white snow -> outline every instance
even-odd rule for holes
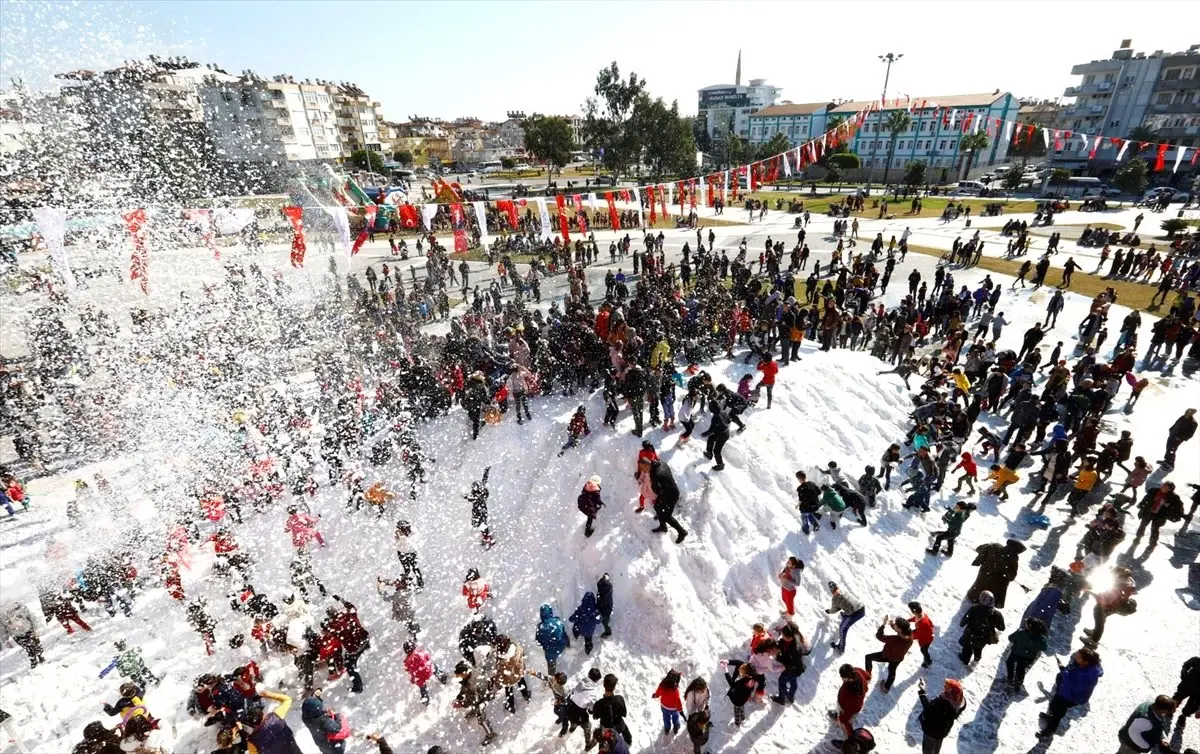
[[[403,633],[375,592],[374,579],[399,574],[390,536],[397,516],[411,521],[427,588],[416,598],[422,640],[445,671],[458,661],[457,632],[471,617],[459,590],[467,568],[477,567],[492,587],[485,613],[526,649],[531,669],[546,669],[533,636],[540,604],[549,601],[564,618],[605,571],[615,584],[614,634],[586,658],[578,641],[559,663],[575,683],[591,666],[619,675],[637,751],[690,751],[689,743],[662,738],[654,687],[669,668],[707,679],[713,692],[712,752],[833,751],[824,741],[841,735],[824,715],[835,703],[838,665],[879,649],[872,632],[885,615],[907,615],[906,602],[919,599],[937,626],[933,667],[922,673],[916,648],[898,669],[896,686],[885,696],[875,684],[856,723],[873,729],[881,752],[903,752],[919,745],[917,679],[936,691],[945,677],[962,678],[969,703],[942,751],[978,754],[1034,750],[1037,719],[1054,680],[1054,661],[1044,657],[1030,670],[1023,699],[994,684],[1007,642],[987,648],[978,666],[964,671],[957,641],[974,546],[1014,536],[1029,544],[1003,614],[1011,632],[1055,564],[1066,565],[1083,524],[1064,529],[1061,505],[1050,506],[1051,530],[1032,529],[1021,520],[1030,465],[1006,504],[984,495],[949,560],[925,556],[929,532],[939,528],[941,507],[954,499],[947,488],[924,517],[902,509],[899,492],[883,493],[866,529],[848,520],[813,537],[801,535],[792,474],[834,461],[855,478],[906,432],[910,400],[898,377],[875,374],[886,367],[864,352],[819,353],[806,344],[801,362],[780,371],[773,409],[750,409],[746,429],[726,444],[726,471],[709,474],[701,437],[676,448],[675,433],[647,432],[673,470],[683,496],[676,515],[691,534],[683,546],[650,531],[652,520],[634,512],[638,487],[632,477],[638,444],[626,411],[618,435],[600,426],[601,397],[534,399],[534,422],[518,428],[509,417],[471,443],[461,409],[420,428],[420,439],[435,461],[415,503],[400,495],[385,518],[345,510],[346,491],[323,486],[312,504],[329,547],[314,552],[315,571],[331,590],[358,604],[373,644],[360,663],[367,691],[351,696],[345,679],[325,687],[328,706],[345,712],[356,733],[348,752],[374,750],[359,734],[382,732],[397,752],[415,752],[439,742],[453,751],[475,751],[482,732],[451,705],[457,684],[432,684],[433,703],[423,709],[401,666]],[[5,647],[0,658],[0,706],[10,712],[27,748],[44,752],[67,752],[90,720],[105,719],[99,704],[116,699],[117,678],[97,679],[119,637],[142,647],[151,670],[167,678],[145,696],[152,713],[168,721],[180,754],[212,750],[212,734],[183,710],[189,683],[203,671],[228,672],[252,654],[226,646],[233,632],[249,632],[249,621],[230,612],[225,596],[236,584],[211,577],[202,556],[184,582],[189,594],[204,593],[217,620],[218,654],[209,658],[178,604],[157,587],[138,599],[132,619],[88,611],[95,632],[67,637],[56,623],[42,628],[48,663],[30,672],[23,651]],[[1136,615],[1111,617],[1100,651],[1106,672],[1085,715],[1073,712],[1050,747],[1055,752],[1108,752],[1134,704],[1175,689],[1180,664],[1200,646],[1200,604],[1182,590],[1200,538],[1192,522],[1190,532],[1168,523],[1158,549],[1134,572],[1140,588]],[[47,559],[48,538],[63,542],[74,565],[115,526],[102,505],[83,509],[90,525],[72,533],[64,520],[73,480],[103,471],[145,524],[149,539],[162,538],[153,482],[171,483],[166,445],[146,445],[142,452],[32,482],[33,511],[0,525],[0,592],[37,610],[34,579],[67,565]],[[745,655],[752,623],[777,621],[782,605],[775,576],[790,553],[806,561],[795,621],[814,647],[792,708],[749,706],[745,727],[734,730],[719,661]],[[1160,459],[1167,428],[1185,408],[1200,403],[1196,382],[1172,366],[1150,374],[1152,384],[1132,414],[1108,413],[1103,437],[1127,428],[1135,434],[1134,454]],[[535,680],[532,700],[510,717],[496,700],[488,711],[498,731],[494,752],[560,752],[548,689]],[[277,602],[288,587],[289,542],[281,504],[262,516],[251,513],[238,535],[256,556],[254,585]],[[867,602],[867,617],[852,629],[844,656],[829,649],[837,616],[825,616],[831,579]],[[1016,347],[1025,328],[1041,317],[1050,291],[1005,293],[999,307],[1011,321],[1001,343]],[[463,496],[488,465],[491,519],[497,546],[485,552],[477,545]],[[574,499],[590,474],[602,476],[604,501],[595,536],[585,540]],[[1079,600],[1072,615],[1056,619],[1050,647],[1064,661],[1090,620],[1091,602]],[[152,290],[165,298],[199,282],[177,262],[152,257]],[[774,213],[765,225],[716,229],[726,248],[748,234],[752,250],[768,231],[789,239],[792,216]],[[579,447],[558,458],[570,412],[583,399],[594,432]],[[1086,313],[1088,301],[1070,293],[1058,326],[1042,345],[1045,352],[1061,337],[1070,351],[1072,325]],[[1200,468],[1196,438],[1182,447],[1172,478],[1186,495]],[[298,692],[290,657],[263,660],[267,688]],[[914,253],[894,272],[887,303],[897,303],[912,265],[929,275],[934,259]],[[828,217],[809,226],[815,260],[828,261]],[[190,401],[163,401],[180,429],[198,423]],[[309,269],[288,279],[296,287],[325,275],[326,257],[310,252]],[[731,387],[748,368],[738,360],[708,368]],[[366,472],[401,492],[401,473],[395,465]],[[316,751],[300,721],[298,699],[289,720],[304,751]],[[1200,723],[1192,720],[1182,740],[1200,745]],[[972,285],[984,272],[955,271],[956,283]],[[107,302],[113,309],[128,305],[113,284]],[[695,233],[669,232],[673,251]],[[578,731],[565,744],[567,751],[583,750]],[[863,221],[863,235],[870,239],[877,224]],[[1118,305],[1109,322],[1126,314]]]

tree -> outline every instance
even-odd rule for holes
[[[837,162],[832,162],[825,167],[826,174],[825,177],[827,181],[840,185],[840,184],[844,179],[843,171]]]
[[[1019,189],[1024,180],[1024,172],[1021,166],[1017,165],[1012,165],[1004,174],[1002,180],[1002,187],[1009,191],[1015,191]]]
[[[1160,226],[1167,234],[1167,239],[1173,239],[1177,233],[1184,230],[1189,226],[1187,220],[1180,218],[1171,218],[1161,222]]]
[[[688,120],[679,116],[677,101],[668,108],[660,97],[653,100],[643,94],[635,104],[628,126],[643,148],[643,156],[655,180],[659,180],[665,175],[689,175],[693,172],[696,148],[691,126]]]
[[[382,153],[366,150],[353,150],[350,155],[349,159],[349,163],[358,169],[376,172],[383,169],[384,159]]]
[[[963,161],[964,168],[963,173],[964,178],[969,174],[974,165],[976,159],[979,152],[988,148],[990,144],[990,140],[986,132],[981,132],[969,134],[962,136],[959,143],[959,148],[965,153]]]
[[[507,170],[511,170],[516,167],[517,162],[515,158],[511,157],[502,156],[500,159],[501,167]]]
[[[596,96],[587,99],[584,106],[585,118],[582,130],[585,145],[593,154],[599,154],[603,165],[612,172],[615,180],[627,168],[640,152],[640,145],[627,128],[635,104],[645,90],[645,81],[632,72],[627,79],[622,79],[617,63],[613,62],[609,67],[603,69],[598,73],[594,90]]]
[[[923,185],[926,181],[927,167],[926,163],[921,161],[911,161],[906,164],[903,180],[904,185],[911,188]]]
[[[908,130],[912,124],[912,118],[906,111],[896,110],[890,113],[883,125],[884,129],[889,132],[890,136],[882,183],[886,186],[892,160],[896,146],[898,134]]]
[[[1126,194],[1137,196],[1141,195],[1148,183],[1148,166],[1145,160],[1139,158],[1135,158],[1117,170],[1112,180],[1112,184]]]
[[[574,144],[570,123],[563,117],[534,114],[523,122],[526,150],[539,160],[547,164],[549,186],[555,169],[566,165],[570,160]]]
[[[1052,172],[1049,181],[1051,185],[1066,185],[1071,177],[1069,170],[1062,168],[1055,168]]]
[[[726,160],[729,167],[740,166],[746,161],[750,154],[750,150],[745,141],[735,134],[730,134],[728,141],[726,143]]]
[[[1127,139],[1136,142],[1157,142],[1159,138],[1157,132],[1152,128],[1144,125],[1140,125],[1130,130]]]
[[[785,134],[778,132],[772,136],[770,140],[760,146],[757,152],[756,159],[763,160],[784,153],[792,148],[790,140]]]
[[[856,170],[861,168],[861,160],[858,155],[851,152],[835,152],[827,156],[824,160],[826,167],[836,166],[843,170]]]
[[[406,149],[396,151],[392,155],[392,159],[397,162],[406,167],[410,166],[413,163],[414,157],[412,152]]]

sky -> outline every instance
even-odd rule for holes
[[[904,55],[892,68],[888,95],[920,97],[1005,90],[1021,97],[1059,98],[1077,79],[1069,74],[1072,64],[1106,58],[1128,37],[1137,51],[1181,51],[1200,40],[1195,24],[1182,23],[1186,2],[841,2],[503,2],[357,2],[225,0],[114,1],[0,0],[0,89],[16,77],[35,88],[52,86],[55,71],[112,66],[151,53],[216,63],[233,75],[249,68],[266,77],[278,74],[354,82],[380,102],[386,119],[404,122],[409,116],[503,118],[508,110],[566,115],[581,113],[599,70],[613,62],[645,79],[651,95],[678,101],[682,114],[695,113],[699,87],[732,83],[739,48],[743,58],[743,82],[759,77],[782,89],[781,99],[803,102],[874,98],[881,94],[885,70],[878,56],[891,52]]]

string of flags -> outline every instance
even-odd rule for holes
[[[514,231],[519,227],[519,211],[533,204],[538,214],[541,238],[553,239],[555,224],[563,243],[570,243],[570,219],[573,215],[582,234],[588,233],[587,207],[595,217],[599,212],[601,194],[612,230],[623,228],[617,202],[635,204],[639,227],[644,227],[647,210],[652,225],[676,203],[681,214],[703,202],[705,207],[740,199],[743,178],[750,192],[800,172],[851,141],[870,115],[903,106],[908,113],[933,109],[933,120],[944,128],[965,133],[985,133],[994,140],[1002,138],[1014,148],[1032,145],[1039,135],[1046,149],[1062,152],[1077,144],[1077,152],[1087,151],[1089,160],[1095,160],[1100,151],[1116,150],[1116,163],[1132,151],[1135,156],[1147,152],[1153,157],[1152,171],[1163,172],[1168,150],[1176,149],[1171,172],[1176,173],[1190,151],[1190,166],[1197,165],[1200,147],[1130,140],[1042,126],[965,112],[905,96],[895,98],[890,109],[886,100],[871,103],[824,133],[774,156],[732,168],[682,180],[586,193],[556,194],[553,199],[557,222],[552,224],[548,197],[466,202],[460,185],[434,179],[434,202],[411,204],[398,191],[381,198],[377,205],[351,178],[342,178],[334,193],[340,205],[322,208],[330,217],[348,258],[358,253],[381,218],[395,219],[400,228],[430,231],[441,206],[448,207],[454,238],[454,253],[468,251],[466,204],[470,204],[485,249],[491,238],[486,204],[493,204],[503,225]],[[75,282],[64,247],[66,209],[43,206],[33,213],[53,266],[63,279],[68,292],[75,291]],[[149,253],[146,234],[149,215],[143,207],[122,214],[131,242],[130,280],[138,283],[143,295],[149,292]],[[303,207],[292,205],[281,209],[293,229],[289,262],[295,267],[303,267],[307,246]],[[184,212],[216,259],[220,259],[212,209],[191,209]],[[348,213],[364,218],[364,227],[352,240]]]

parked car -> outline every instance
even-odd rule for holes
[[[1152,188],[1145,192],[1142,198],[1142,202],[1156,202],[1160,200],[1165,193],[1168,197],[1168,201],[1176,192],[1175,188],[1170,187],[1161,186]]]

